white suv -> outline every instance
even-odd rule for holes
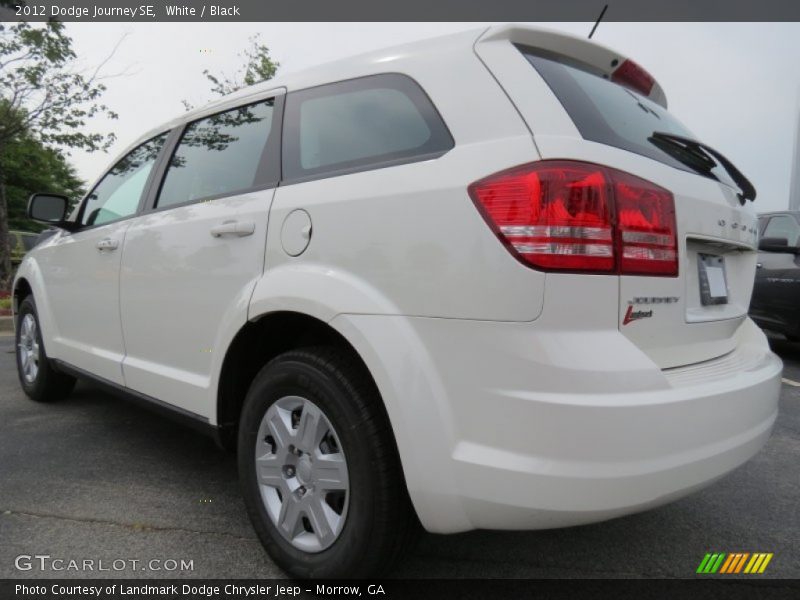
[[[14,283],[20,381],[28,396],[46,402],[68,394],[76,377],[89,378],[209,431],[238,454],[244,497],[256,531],[275,561],[294,576],[361,576],[385,570],[422,527],[433,532],[560,527],[603,520],[660,505],[707,485],[752,457],[765,444],[777,415],[781,364],[747,314],[756,263],[756,219],[746,202],[756,195],[750,183],[721,154],[695,140],[667,110],[665,93],[639,65],[600,45],[551,31],[505,26],[425,41],[353,58],[253,86],[144,134],[107,172],[68,219],[63,197],[36,195],[28,213],[60,230],[25,257]]]

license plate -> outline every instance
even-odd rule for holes
[[[699,285],[702,305],[712,305],[727,304],[728,300],[728,292],[725,269],[724,258],[716,255],[698,254]]]

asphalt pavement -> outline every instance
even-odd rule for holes
[[[248,521],[238,487],[235,460],[202,435],[82,383],[68,400],[50,406],[30,402],[20,390],[15,370],[12,337],[0,335],[0,577],[123,577],[267,578],[284,576],[262,549]],[[545,578],[550,577],[693,577],[706,551],[775,553],[763,577],[800,578],[800,382],[800,350],[800,345],[773,339],[773,346],[786,362],[779,419],[770,442],[753,460],[707,489],[665,507],[595,525],[539,532],[474,532],[450,536],[425,535],[413,555],[393,574],[397,577]]]

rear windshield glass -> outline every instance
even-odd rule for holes
[[[519,48],[522,53],[544,79],[569,114],[583,138],[636,153],[689,172],[698,172],[684,162],[680,161],[652,141],[653,134],[658,132],[696,139],[692,133],[663,107],[629,89],[588,71],[544,55],[539,51],[527,48]],[[703,173],[731,185],[735,185],[724,169],[718,166],[709,173]]]

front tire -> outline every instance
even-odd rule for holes
[[[240,420],[238,454],[240,477],[248,513],[260,540],[273,560],[292,576],[321,578],[362,577],[385,573],[414,540],[420,528],[407,493],[391,429],[379,395],[363,366],[334,347],[287,352],[270,361],[256,376],[248,392]]]
[[[20,303],[15,338],[18,376],[23,390],[30,399],[39,402],[53,402],[61,399],[70,394],[74,387],[76,381],[73,377],[60,373],[53,368],[46,354],[42,339],[36,307],[32,296],[28,296]]]

